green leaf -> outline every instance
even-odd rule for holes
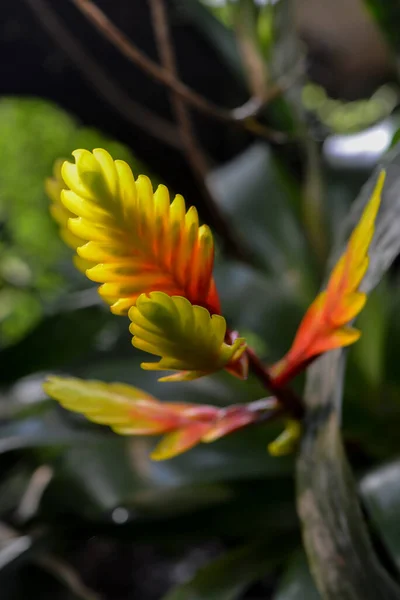
[[[381,30],[384,36],[397,54],[400,50],[400,37],[397,25],[400,15],[400,2],[397,0],[382,2],[379,0],[364,0],[365,5],[367,6],[372,16]]]
[[[98,439],[95,432],[90,433],[83,428],[72,428],[61,418],[59,411],[48,411],[48,413],[39,417],[32,417],[18,420],[0,425],[0,454],[16,450],[44,447],[56,448],[71,445],[80,442],[82,443],[89,442],[94,439]]]
[[[360,482],[360,491],[368,514],[376,528],[381,541],[383,541],[386,548],[395,565],[400,569],[400,531],[398,525],[400,521],[400,461],[396,460],[373,470],[362,478]]]
[[[219,55],[228,69],[230,70],[237,80],[245,90],[246,84],[246,77],[242,65],[240,57],[233,33],[227,28],[204,6],[197,0],[174,0],[176,10],[180,17],[191,21],[208,40]]]
[[[232,436],[226,440],[210,445],[203,445],[177,458],[160,463],[152,461],[149,456],[155,442],[147,438],[139,439],[127,439],[115,436],[90,437],[86,437],[86,443],[75,433],[74,441],[64,448],[61,456],[57,457],[54,464],[55,476],[46,493],[53,496],[48,508],[60,510],[67,505],[73,512],[93,518],[121,506],[160,515],[165,514],[174,515],[203,506],[224,502],[231,497],[230,487],[225,485],[232,481],[251,478],[282,477],[290,471],[290,460],[274,464],[266,453],[264,435],[254,431],[244,436]],[[41,443],[36,438],[30,442],[46,446],[45,438]],[[56,443],[54,438],[47,438],[50,444]],[[70,489],[75,489],[75,494],[66,493]],[[24,442],[25,447],[29,446],[29,440]],[[69,440],[65,438],[58,443]]]
[[[71,363],[79,361],[82,357],[93,351],[93,349],[100,340],[107,327],[115,318],[104,308],[99,304],[95,306],[79,308],[75,310],[63,310],[55,314],[47,316],[21,341],[0,351],[0,359],[3,365],[7,364],[7,369],[0,369],[0,384],[9,384],[22,377],[38,371],[58,369]],[[28,361],[22,357],[29,357]]]
[[[249,584],[265,575],[280,562],[289,545],[287,538],[271,539],[267,542],[259,542],[231,551],[207,566],[199,570],[191,581],[177,587],[165,596],[163,600],[237,600]]]
[[[306,556],[303,551],[299,551],[290,561],[279,585],[278,590],[272,600],[320,600],[321,597],[317,591],[309,570]]]
[[[326,354],[309,368],[305,396],[308,415],[305,424],[305,431],[297,466],[298,509],[302,524],[305,547],[318,588],[324,600],[357,600],[396,599],[400,597],[400,590],[391,579],[375,555],[361,513],[354,483],[341,440],[339,427],[345,360],[345,351],[334,351]],[[368,293],[374,288],[400,251],[400,237],[398,233],[400,227],[399,164],[399,151],[397,147],[387,158],[384,165],[387,172],[381,207],[376,221],[375,234],[370,250],[370,263],[368,272],[360,288]],[[353,228],[370,197],[379,173],[378,168],[362,190],[344,229],[346,236]],[[334,253],[333,260],[337,258],[338,253]]]
[[[302,301],[298,296],[296,275],[291,279],[289,274],[281,276],[275,275],[267,276],[252,268],[237,262],[225,261],[217,261],[215,276],[221,300],[224,315],[230,328],[236,330],[253,346],[251,339],[247,339],[247,333],[256,334],[265,349],[262,356],[272,362],[280,358],[288,349],[305,310],[307,306],[306,300]]]
[[[291,204],[290,193],[283,178],[285,174],[280,172],[267,145],[259,143],[255,143],[233,160],[214,171],[209,177],[209,184],[224,211],[236,229],[239,242],[242,237],[251,247],[260,264],[270,273],[280,277],[290,285],[297,296],[308,301],[315,290],[314,276],[310,267],[311,258],[302,226]]]
[[[0,345],[6,345],[19,340],[39,322],[46,305],[51,304],[64,293],[66,288],[82,286],[83,276],[69,274],[66,268],[60,269],[60,261],[67,259],[70,265],[71,253],[60,239],[56,226],[49,213],[49,201],[44,192],[44,180],[51,175],[53,163],[57,158],[68,158],[74,149],[81,147],[103,147],[110,151],[114,157],[126,160],[136,171],[143,167],[135,160],[127,147],[108,139],[102,134],[92,129],[80,127],[77,121],[56,105],[39,99],[3,97],[0,101],[0,154],[2,158],[2,168],[0,174],[0,222],[2,229],[0,236]]]

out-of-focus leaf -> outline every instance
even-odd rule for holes
[[[76,147],[102,147],[111,151],[115,157],[126,160],[134,169],[143,171],[128,149],[121,144],[108,140],[100,133],[90,129],[80,127],[76,121],[60,108],[44,100],[5,97],[0,100],[0,153],[2,160],[0,181],[0,345],[7,345],[20,339],[38,323],[42,315],[43,305],[51,303],[64,292],[66,287],[80,285],[83,280],[69,274],[67,269],[59,270],[60,261],[68,257],[48,210],[49,202],[44,190],[44,180],[52,173],[52,165],[56,158],[69,156]]]
[[[383,358],[385,369],[385,380],[387,384],[394,387],[400,384],[400,377],[399,362],[398,358],[400,354],[400,313],[399,309],[400,303],[400,281],[396,277],[391,283],[388,293],[386,314],[387,318],[387,328],[388,334],[385,338],[384,354]]]
[[[398,525],[400,521],[400,461],[397,460],[377,468],[372,471],[363,477],[360,482],[360,491],[368,514],[377,529],[379,537],[384,543],[393,561],[400,570],[400,530]]]
[[[334,351],[323,356],[309,369],[305,394],[308,416],[305,423],[305,431],[297,468],[298,496],[298,509],[302,522],[305,547],[318,588],[324,600],[354,600],[359,598],[374,600],[378,597],[394,600],[399,598],[400,590],[384,569],[375,555],[363,520],[349,466],[346,460],[339,429],[345,359],[343,351]],[[387,173],[380,211],[377,218],[374,238],[370,250],[370,262],[369,269],[361,285],[361,291],[371,292],[400,251],[400,238],[398,234],[400,223],[400,186],[399,151],[396,147],[390,154],[383,165]],[[345,235],[353,228],[372,192],[381,168],[378,168],[362,190],[344,229]],[[340,250],[332,256],[334,261]]]
[[[48,201],[44,192],[44,179],[51,174],[53,161],[58,157],[69,156],[73,149],[87,145],[105,147],[119,158],[135,163],[128,149],[121,144],[107,140],[103,135],[93,130],[79,128],[77,122],[61,109],[50,103],[39,99],[11,98],[2,98],[0,105],[0,153],[7,162],[3,166],[0,177],[0,207],[7,218],[7,226],[11,230],[13,238],[28,255],[32,255],[42,266],[54,262],[55,256],[59,256],[62,243],[58,239],[55,228],[48,212]]]
[[[68,311],[63,311],[46,317],[20,342],[1,351],[0,356],[3,365],[7,365],[6,369],[0,369],[0,382],[5,385],[31,373],[48,369],[57,369],[68,364],[78,362],[80,358],[92,351],[96,346],[96,341],[100,342],[101,335],[105,330],[106,326],[113,318],[105,309],[99,305]]]
[[[214,171],[209,177],[209,183],[222,207],[236,229],[240,240],[240,235],[251,245],[259,263],[271,274],[277,275],[291,287],[294,295],[302,301],[308,301],[315,290],[314,276],[311,269],[310,255],[303,229],[291,206],[290,195],[283,181],[269,149],[265,144],[257,143],[227,164]]]
[[[43,553],[36,558],[35,564],[41,567],[44,572],[49,574],[56,581],[60,583],[60,591],[56,591],[58,600],[102,600],[101,596],[96,593],[85,585],[76,569],[58,557],[49,553]],[[44,585],[42,582],[41,589],[43,590]]]
[[[320,596],[316,589],[312,578],[310,574],[306,556],[303,552],[298,552],[291,560],[279,586],[278,590],[274,596],[273,600],[320,600]]]
[[[160,507],[165,494],[162,494],[152,505],[147,498],[145,503],[136,502],[134,517],[125,527],[125,537],[133,535],[137,538],[157,541],[174,537],[184,540],[202,539],[214,536],[233,541],[266,538],[281,534],[297,534],[298,523],[293,500],[293,481],[288,477],[270,477],[266,479],[255,479],[219,484],[219,489],[214,485],[186,487],[186,499],[190,498],[189,493],[196,494],[202,491],[205,495],[211,492],[208,504],[199,502],[191,507],[188,501],[183,509],[172,504],[168,507]],[[157,514],[159,518],[151,525],[145,515]],[[181,487],[176,497],[182,500],[185,489]],[[246,507],[246,518],[243,520],[243,507]],[[115,525],[113,529],[114,534],[119,534]]]
[[[0,484],[0,517],[15,510],[27,488],[32,475],[34,471],[32,467],[25,464],[20,461],[5,475],[3,474]]]
[[[379,289],[373,292],[368,299],[367,304],[357,320],[357,327],[362,333],[360,340],[354,347],[353,352],[353,362],[356,363],[365,384],[373,389],[377,389],[380,384],[383,383],[385,371],[384,357],[384,350],[386,342],[388,330],[388,321],[387,316],[390,293],[387,287],[379,286]]]
[[[246,330],[256,333],[260,338],[266,350],[266,357],[270,361],[279,359],[290,345],[307,303],[312,297],[302,300],[297,297],[296,291],[298,280],[294,273],[293,280],[288,272],[287,277],[275,275],[267,276],[252,268],[242,264],[230,261],[217,261],[215,272],[216,279],[221,299],[223,313],[228,322],[229,327],[238,330],[241,335],[245,335]],[[253,342],[249,341],[250,347]]]
[[[0,524],[0,572],[31,549],[34,540],[29,535],[19,536],[18,533],[3,524]]]
[[[143,514],[176,514],[211,504],[218,504],[230,498],[231,494],[228,482],[242,479],[272,477],[281,477],[290,472],[290,460],[277,464],[268,459],[265,448],[264,433],[253,431],[241,439],[234,436],[212,445],[205,445],[177,458],[161,463],[151,461],[148,456],[154,444],[150,439],[134,439],[128,440],[114,436],[105,436],[84,444],[79,443],[79,437],[54,462],[55,476],[44,495],[50,510],[62,510],[67,506],[71,512],[93,518],[119,507],[131,508]],[[72,489],[76,490],[74,495],[66,492]]]
[[[260,542],[237,549],[230,552],[198,571],[192,580],[177,587],[165,596],[163,600],[237,600],[243,591],[254,581],[266,574],[279,563],[290,544],[287,538],[282,537],[278,539],[274,538],[266,542]]]
[[[246,82],[246,77],[242,65],[240,57],[233,33],[227,28],[204,6],[197,0],[174,0],[177,12],[181,18],[184,16],[196,26],[211,43],[222,59],[227,67],[233,74],[239,83],[245,90]]]
[[[373,18],[381,30],[384,36],[397,54],[400,52],[400,35],[396,25],[400,17],[400,4],[398,0],[394,0],[390,2],[382,2],[379,0],[363,0],[369,10]]]
[[[86,430],[76,427],[75,429],[68,426],[57,411],[48,411],[48,413],[39,417],[32,417],[18,420],[0,425],[0,454],[7,452],[29,448],[44,447],[60,447],[81,442],[89,443],[91,439],[96,439],[96,432],[91,433]]]
[[[24,600],[28,598],[39,598],[55,597],[59,600],[83,600],[83,596],[63,595],[64,589],[58,585],[49,587],[48,575],[39,572],[32,566],[32,562],[41,550],[42,542],[39,536],[36,540],[32,535],[21,535],[0,523],[0,583],[2,600]]]

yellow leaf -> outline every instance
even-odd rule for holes
[[[302,431],[302,427],[300,422],[296,420],[288,420],[284,431],[279,435],[277,439],[272,442],[268,445],[268,451],[273,456],[284,456],[292,453],[296,448],[300,439]]]
[[[180,415],[181,407],[174,408],[174,405],[164,404],[142,390],[131,386],[119,383],[105,383],[98,381],[86,381],[75,378],[68,378],[52,376],[44,383],[43,388],[48,395],[56,400],[66,409],[83,414],[91,421],[100,424],[109,426],[117,433],[125,435],[145,435],[161,433],[172,430],[183,423]]]
[[[226,329],[225,319],[219,315],[211,315],[204,307],[194,306],[185,298],[180,296],[169,296],[162,292],[151,292],[148,296],[144,294],[139,297],[135,306],[130,309],[129,314],[131,321],[130,330],[134,337],[132,342],[135,347],[151,354],[161,357],[160,361],[153,363],[142,363],[142,368],[150,370],[169,370],[178,371],[177,374],[161,378],[162,381],[194,379],[230,366],[237,361],[246,349],[245,339],[237,338],[232,345],[225,343]]]

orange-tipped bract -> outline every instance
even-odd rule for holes
[[[274,410],[275,404],[273,400],[267,398],[255,411],[251,405],[237,405],[223,409],[207,405],[161,402],[142,390],[124,384],[114,383],[109,384],[97,381],[86,381],[75,378],[68,378],[51,376],[43,386],[48,395],[57,400],[61,405],[69,410],[83,414],[90,420],[96,423],[110,426],[116,433],[124,435],[165,435],[150,456],[156,460],[168,459],[188,450],[200,442],[212,442],[257,420],[261,411]]]
[[[312,358],[326,351],[352,344],[359,339],[362,332],[348,325],[361,311],[366,301],[366,294],[359,291],[359,287],[367,271],[369,262],[368,251],[374,232],[375,219],[380,205],[382,191],[386,173],[382,171],[379,176],[378,180],[370,200],[365,208],[363,213],[349,240],[346,250],[337,263],[330,276],[326,289],[319,294],[307,311],[301,323],[289,352],[275,365],[271,367],[270,372],[277,385],[282,384],[290,379],[303,369]]]
[[[161,184],[154,193],[149,178],[141,174],[136,181],[128,164],[120,160],[115,161],[104,149],[95,149],[92,153],[86,150],[77,150],[73,152],[75,163],[64,162],[62,168],[64,188],[61,192],[62,204],[68,212],[62,214],[62,227],[64,232],[66,222],[79,256],[92,265],[85,272],[90,279],[101,284],[99,292],[111,306],[111,310],[116,314],[126,314],[140,294],[156,290],[171,295],[182,295],[193,303],[204,307],[212,313],[220,313],[219,300],[212,274],[214,255],[213,235],[207,225],[200,226],[196,209],[192,207],[186,212],[184,197],[177,195],[171,204],[168,189]]]

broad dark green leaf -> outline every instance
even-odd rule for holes
[[[137,506],[135,513],[136,519],[125,526],[126,536],[133,535],[137,538],[153,541],[167,540],[175,537],[180,540],[195,540],[213,537],[220,537],[235,543],[239,540],[262,539],[269,539],[278,535],[295,535],[294,548],[297,539],[298,531],[298,523],[293,498],[293,482],[290,478],[270,477],[266,480],[255,479],[224,483],[225,498],[216,496],[208,506],[197,507],[193,504],[194,511],[178,513],[174,507],[157,513],[158,518],[151,523],[143,517],[149,514],[147,506]],[[193,492],[207,489],[218,491],[215,486],[192,487]],[[157,508],[155,503],[151,511],[154,515]],[[164,497],[163,493],[158,500],[159,504]],[[115,526],[113,530],[114,534],[118,534]],[[172,515],[172,509],[176,511],[176,515]],[[245,506],[245,518],[242,517]]]
[[[379,467],[375,469],[363,477],[360,482],[360,491],[367,511],[369,516],[376,527],[380,538],[384,543],[389,553],[391,558],[400,570],[400,531],[399,527],[400,519],[400,461],[397,460]]]
[[[373,550],[361,513],[354,483],[344,452],[339,431],[345,359],[345,353],[341,351],[332,351],[323,356],[309,369],[305,394],[307,414],[304,436],[297,465],[298,509],[302,521],[304,541],[314,578],[324,600],[354,600],[399,599],[400,591],[378,560]],[[370,251],[370,267],[361,287],[368,293],[374,288],[400,251],[400,168],[399,149],[395,148],[385,161],[387,175],[381,206],[377,219],[374,239]],[[358,220],[363,208],[370,197],[377,177],[378,168],[362,190],[344,229],[345,237]],[[332,258],[337,259],[337,251]]]
[[[38,447],[57,447],[75,444],[79,442],[83,443],[98,439],[96,432],[88,432],[87,429],[77,427],[73,428],[69,427],[58,411],[51,410],[41,416],[26,418],[4,423],[0,425],[0,454],[16,450],[37,448]]]
[[[215,274],[223,308],[223,313],[230,327],[237,330],[248,340],[249,346],[260,344],[261,354],[271,362],[280,358],[289,348],[296,330],[304,313],[307,304],[299,298],[297,287],[298,282],[294,273],[292,280],[289,272],[278,275],[267,276],[252,268],[236,262],[218,261],[216,267]]]
[[[373,18],[381,30],[384,36],[397,54],[400,52],[400,35],[397,25],[400,18],[400,2],[397,0],[386,1],[376,0],[363,0]]]
[[[307,301],[315,291],[315,284],[310,264],[310,255],[303,229],[291,205],[290,194],[268,146],[257,142],[227,164],[214,171],[209,177],[209,183],[217,199],[237,231],[238,239],[243,238],[250,245],[260,264],[271,273],[281,277],[293,290],[295,296]]]
[[[89,148],[104,147],[116,158],[127,160],[136,171],[144,171],[126,146],[110,140],[95,130],[81,127],[76,120],[54,104],[41,99],[2,97],[0,104],[0,154],[2,158],[2,168],[0,174],[0,221],[1,225],[0,244],[0,347],[21,339],[39,323],[47,305],[51,304],[69,289],[81,287],[85,277],[75,273],[75,268],[69,268],[72,253],[62,241],[48,210],[49,202],[44,190],[44,180],[51,175],[54,161],[58,158],[68,158],[73,150],[80,147]]]
[[[52,576],[40,568],[36,567],[35,562],[39,563],[48,544],[48,540],[40,533],[32,534],[22,534],[0,523],[0,587],[2,600],[24,600],[28,598],[56,598],[60,600],[96,600],[95,597],[78,593],[75,595],[71,590],[71,580],[64,579],[62,585]]]
[[[320,596],[316,589],[312,578],[309,569],[306,556],[303,551],[299,551],[290,561],[279,585],[278,590],[272,600],[320,600]]]
[[[179,586],[166,595],[163,600],[237,600],[249,584],[265,575],[280,562],[290,546],[290,541],[283,537],[279,539],[274,538],[266,542],[258,542],[232,551],[223,556],[200,570],[191,581]]]
[[[197,0],[174,0],[177,13],[181,19],[184,17],[192,22],[195,27],[208,39],[223,61],[226,66],[232,73],[240,85],[245,89],[246,85],[246,78],[234,37],[232,32],[228,29],[204,6]]]
[[[54,462],[55,476],[45,495],[53,498],[53,503],[60,510],[67,505],[74,512],[94,517],[118,507],[134,508],[143,514],[169,515],[182,513],[210,504],[218,504],[232,498],[229,482],[245,479],[279,478],[291,472],[291,461],[275,461],[266,454],[266,442],[275,432],[254,432],[238,434],[213,445],[202,445],[172,460],[158,463],[150,460],[149,454],[155,442],[149,438],[125,440],[112,434],[81,443],[79,436]],[[76,496],[66,492],[71,489],[76,489]],[[56,443],[51,436],[48,443]]]
[[[0,370],[0,383],[4,385],[37,371],[56,370],[72,363],[78,363],[86,355],[96,349],[96,344],[100,344],[102,335],[106,331],[106,326],[114,320],[117,327],[121,323],[99,304],[93,306],[61,311],[46,317],[21,341],[0,351],[0,358],[3,365],[8,365]]]

